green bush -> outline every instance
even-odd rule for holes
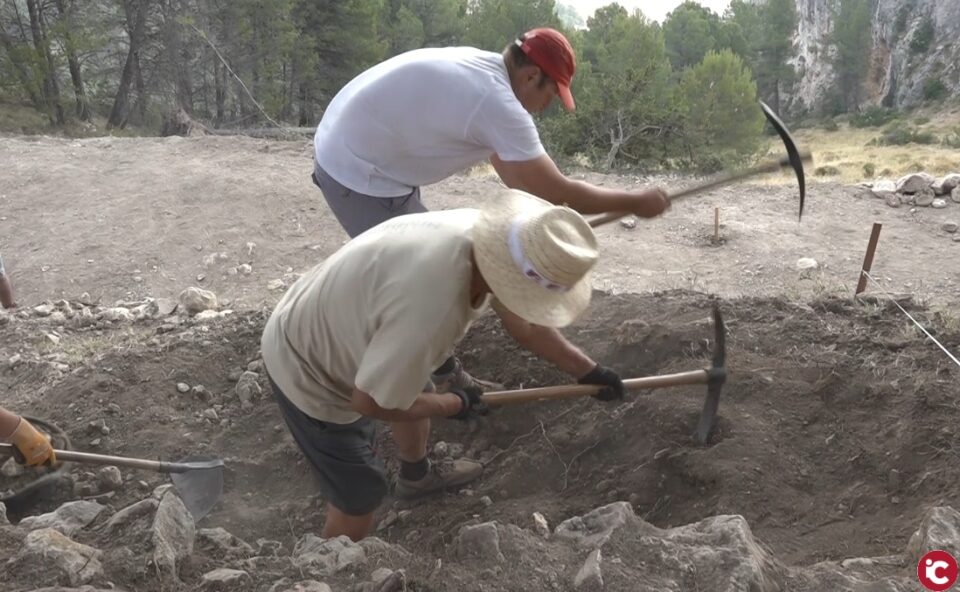
[[[941,142],[944,146],[956,149],[960,149],[960,127],[955,128],[953,132],[943,137]]]
[[[897,118],[897,114],[894,110],[885,108],[880,106],[871,106],[850,118],[850,125],[856,128],[879,127],[888,123]]]
[[[917,54],[926,52],[929,48],[934,38],[935,28],[932,18],[926,17],[914,33],[910,42],[910,48],[913,53]]]
[[[929,117],[923,116],[922,116],[915,118],[914,123],[914,124],[919,126],[922,125],[929,123],[931,121]]]
[[[839,130],[839,126],[837,122],[833,119],[827,119],[822,125],[822,130],[829,132],[834,132]]]
[[[839,176],[841,172],[837,167],[828,165],[826,166],[817,167],[814,171],[815,176]]]
[[[937,139],[933,133],[925,132],[902,123],[892,125],[885,129],[879,138],[875,139],[871,143],[877,145],[904,145],[912,143],[921,144],[932,144],[936,143]]]
[[[894,36],[899,37],[906,31],[909,17],[912,9],[911,5],[905,5],[900,8],[895,21],[894,30]]]
[[[876,168],[873,163],[868,163],[863,166],[863,170],[865,178],[872,178],[875,176]]]
[[[947,88],[940,78],[930,78],[925,81],[923,88],[923,95],[926,100],[935,101],[941,100],[947,97],[949,93]]]

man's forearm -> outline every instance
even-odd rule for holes
[[[567,190],[551,198],[543,198],[555,203],[564,204],[582,214],[600,214],[610,212],[626,212],[633,211],[637,196],[626,191],[595,186],[584,181],[570,180],[567,186]]]
[[[20,421],[20,416],[1,407],[0,408],[0,440],[7,441],[17,427]]]
[[[376,404],[369,395],[362,393],[360,398],[355,391],[354,398],[354,409],[365,416],[387,422],[411,422],[426,418],[441,417],[447,417],[458,412],[462,404],[460,398],[451,394],[421,393],[407,410],[393,409],[385,409]]]
[[[530,325],[523,335],[517,340],[528,350],[549,362],[572,377],[578,379],[588,373],[595,366],[595,362],[578,348],[567,340],[557,329],[534,325]]]

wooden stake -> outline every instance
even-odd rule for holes
[[[866,273],[870,273],[882,225],[879,223],[874,223],[865,256],[858,284],[855,292],[855,296],[864,291],[866,287],[868,279]]]
[[[720,239],[720,227],[719,218],[720,216],[719,207],[715,207],[715,214],[714,225],[715,227],[714,242],[719,243]]]

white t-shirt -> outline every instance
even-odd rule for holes
[[[330,102],[317,129],[314,141],[316,161],[331,177],[354,192],[379,197],[394,197],[410,193],[413,188],[437,182],[487,159],[494,153],[503,161],[523,161],[535,159],[545,153],[532,117],[522,106],[514,93],[501,55],[468,47],[419,49],[396,56],[369,69],[348,83]]]
[[[408,409],[423,389],[432,372],[450,355],[473,321],[485,311],[490,298],[474,309],[470,301],[472,230],[480,211],[462,209],[400,216],[380,224],[358,236],[317,267],[309,271],[288,290],[267,321],[261,341],[262,358],[272,379],[296,407],[313,418],[336,423],[350,423],[362,417],[350,408],[353,386],[371,395],[380,406],[387,409]]]

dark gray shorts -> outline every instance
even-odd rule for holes
[[[376,423],[365,417],[349,424],[337,424],[318,420],[304,413],[288,400],[274,382],[270,379],[275,396],[285,421],[296,442],[313,467],[320,484],[321,491],[326,501],[342,512],[352,516],[361,516],[372,513],[381,503],[389,490],[385,466],[375,453]]]
[[[371,196],[356,192],[342,185],[323,170],[315,161],[312,181],[321,189],[326,201],[340,223],[351,238],[384,221],[401,215],[426,212],[427,210],[420,200],[420,191],[418,187],[407,195],[389,198]]]

